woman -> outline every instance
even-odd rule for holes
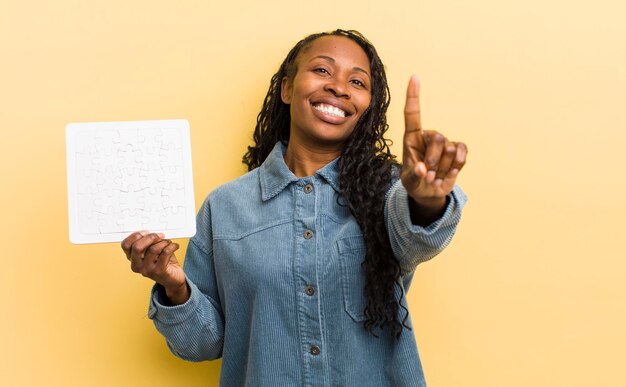
[[[464,164],[467,150],[464,144],[451,142],[438,132],[421,130],[418,79],[412,76],[407,92],[403,164],[397,164],[383,135],[387,128],[386,115],[389,98],[384,67],[373,46],[359,32],[339,30],[310,36],[297,43],[273,77],[254,134],[255,143],[243,157],[251,172],[212,191],[197,214],[197,234],[190,239],[183,271],[174,254],[179,246],[155,233],[135,232],[121,243],[133,270],[156,281],[148,313],[175,355],[194,362],[222,357],[221,386],[423,386],[424,378],[404,296],[418,264],[438,254],[451,240],[466,199],[454,182]]]

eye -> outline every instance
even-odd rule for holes
[[[329,72],[324,68],[316,68],[312,70],[315,72],[317,72],[321,74],[329,74]]]
[[[351,80],[351,84],[352,83],[358,86],[359,87],[365,88],[366,87],[364,83],[361,81],[357,79],[353,79],[355,80]]]

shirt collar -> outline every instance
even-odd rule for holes
[[[274,197],[291,183],[299,180],[287,166],[284,161],[284,156],[287,146],[280,141],[278,141],[259,169],[262,200],[266,201]],[[339,178],[338,163],[339,157],[326,165],[315,173],[322,176],[331,186],[335,191],[339,192]]]

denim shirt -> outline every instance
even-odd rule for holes
[[[363,293],[365,277],[361,264],[364,259],[365,247],[360,227],[347,208],[338,203],[339,183],[337,159],[310,176],[299,178],[290,171],[284,161],[285,145],[279,142],[260,167],[214,190],[204,202],[197,216],[197,233],[189,242],[184,267],[191,294],[190,299],[182,305],[166,306],[162,287],[156,285],[152,292],[149,315],[175,355],[186,360],[198,361],[222,358],[220,386],[426,386],[413,331],[403,331],[398,341],[386,330],[376,338],[363,327],[366,300]],[[426,228],[411,224],[407,192],[397,179],[386,195],[385,220],[393,250],[405,274],[401,283],[407,291],[416,266],[438,254],[451,240],[466,200],[464,193],[456,186],[451,193],[444,215]]]

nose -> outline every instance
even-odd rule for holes
[[[350,94],[349,89],[347,82],[341,79],[336,78],[332,78],[325,84],[324,90],[332,94],[336,97],[350,98]]]

